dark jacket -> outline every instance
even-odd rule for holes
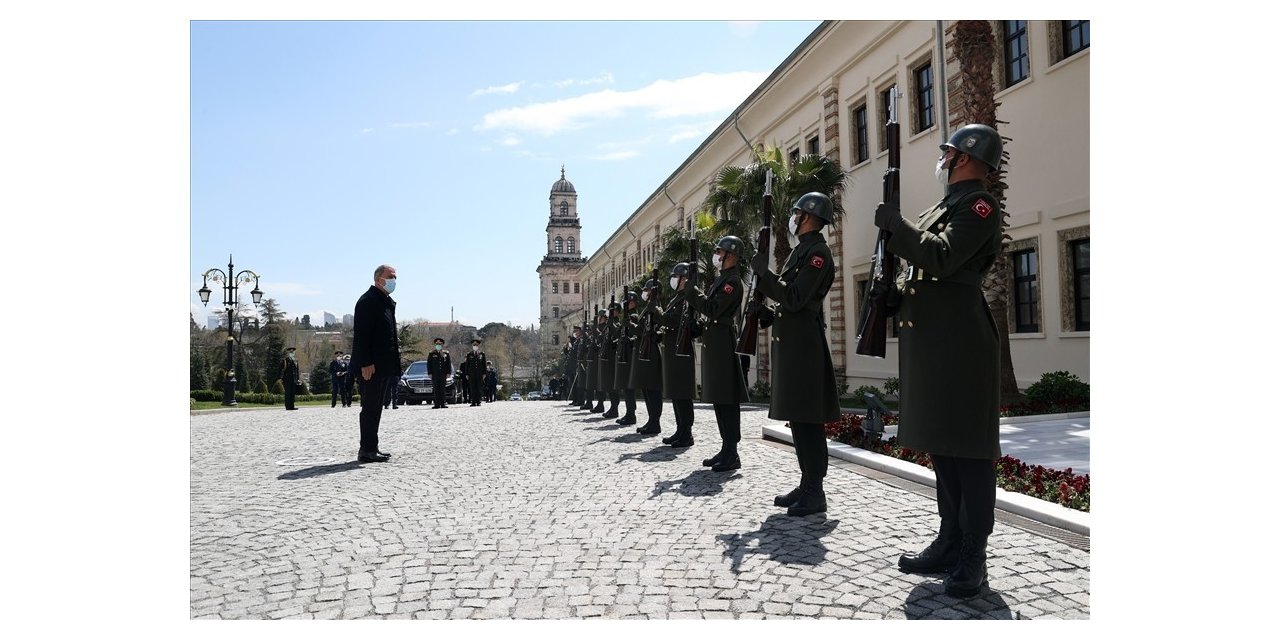
[[[482,383],[486,372],[487,364],[487,355],[482,351],[476,352],[472,351],[467,353],[463,366],[463,369],[466,374],[468,381],[474,385]]]
[[[614,318],[610,318],[606,325],[607,329],[603,333],[598,360],[599,373],[598,378],[599,389],[605,391],[614,391],[615,369],[615,355],[620,335],[620,324]]]
[[[666,399],[679,400],[691,400],[695,398],[696,385],[695,376],[695,359],[692,354],[686,357],[676,355],[676,343],[682,316],[685,308],[683,297],[677,294],[664,311],[662,318],[663,337],[662,342],[663,393]],[[687,287],[693,285],[688,282]]]
[[[334,389],[341,388],[346,382],[348,368],[348,364],[344,361],[339,359],[334,359],[330,364],[328,368],[331,380],[331,384]]]
[[[599,372],[600,368],[598,362],[601,346],[601,334],[600,325],[593,325],[588,331],[588,336],[585,343],[585,357],[583,361],[586,374],[586,389],[593,392],[601,389]]]
[[[281,376],[284,386],[290,386],[295,385],[299,380],[299,367],[296,360],[291,360],[286,357],[282,364]]]
[[[443,378],[452,372],[452,367],[450,355],[433,350],[427,357],[427,374],[433,378]]]
[[[740,359],[735,352],[737,338],[736,315],[741,306],[743,291],[740,278],[734,268],[720,274],[705,292],[693,287],[685,286],[689,299],[697,311],[705,317],[704,329],[700,339],[701,345],[701,401],[714,404],[734,404],[746,401],[748,397]]]
[[[662,320],[660,306],[651,300],[644,306],[641,316],[641,320],[635,334],[634,346],[631,360],[630,387],[636,389],[647,389],[662,390],[662,368],[661,335],[657,336],[653,346],[650,360],[646,362],[640,359],[640,346],[644,340],[644,333],[651,330],[656,332],[660,330]]]
[[[619,336],[615,352],[614,375],[614,390],[634,389],[631,380],[631,373],[634,361],[634,353],[638,328],[625,313],[621,319]],[[625,363],[622,356],[622,352],[626,353]]]
[[[999,387],[1000,373],[998,332],[980,286],[983,277],[993,264],[1002,240],[1001,213],[997,200],[975,180],[950,185],[947,196],[913,223],[903,220],[895,225],[887,248],[910,264],[898,282],[903,296],[899,311],[900,409],[899,441],[903,446],[940,455],[984,459],[999,458]]]
[[[762,268],[756,270],[758,289],[770,299],[777,301],[775,320],[771,328],[770,419],[823,424],[839,418],[838,394],[832,360],[823,325],[822,303],[834,280],[834,268],[829,247],[819,231],[802,234],[779,275]],[[763,264],[758,257],[755,266]]]
[[[353,326],[353,342],[351,360],[353,371],[350,375],[362,378],[361,369],[371,364],[375,366],[375,376],[401,376],[398,339],[395,314],[395,302],[389,295],[372,285],[356,302]]]

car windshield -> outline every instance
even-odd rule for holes
[[[411,364],[405,371],[403,375],[407,376],[420,375],[427,375],[427,363],[424,361],[418,361]]]

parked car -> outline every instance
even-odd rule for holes
[[[521,395],[517,392],[516,393],[512,393],[509,398],[509,400],[514,401],[522,401],[522,399]]]
[[[528,392],[527,399],[529,401],[536,401],[542,399],[542,396],[538,391]]]
[[[427,373],[427,360],[422,360],[414,362],[407,367],[399,380],[397,388],[398,401],[403,404],[417,405],[425,402],[434,402],[434,388],[432,380]],[[454,372],[446,373],[445,384],[445,393],[446,403],[458,403],[458,392]]]

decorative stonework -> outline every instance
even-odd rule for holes
[[[1058,268],[1060,313],[1060,327],[1063,332],[1070,332],[1077,331],[1074,327],[1075,311],[1075,288],[1074,275],[1075,269],[1074,256],[1070,249],[1070,244],[1077,240],[1090,238],[1090,226],[1082,226],[1058,231],[1057,236]]]

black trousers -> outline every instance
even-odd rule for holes
[[[622,394],[626,411],[625,416],[634,417],[637,405],[636,394],[636,390],[631,388],[622,390]]]
[[[293,383],[285,380],[284,385],[284,403],[286,409],[295,409],[296,385]]]
[[[993,532],[996,488],[995,465],[993,460],[955,457],[931,454],[935,473],[938,510],[941,521],[940,532],[944,534],[967,533],[987,537]]]
[[[432,376],[434,401],[434,406],[445,406],[447,405],[445,392],[446,378],[443,374],[438,376]]]
[[[340,396],[344,405],[346,404],[344,383],[341,378],[337,378],[335,377],[331,384],[331,407],[336,407]]]
[[[814,423],[799,423],[792,421],[791,426],[794,446],[801,473],[801,485],[821,490],[824,478],[828,468],[828,457],[827,442],[823,425]]]
[[[661,389],[644,389],[642,391],[648,416],[645,426],[652,425],[660,425],[660,420],[662,413],[662,393]]]
[[[714,404],[713,406],[720,435],[722,441],[721,452],[736,455],[737,443],[741,440],[740,413],[740,404],[736,403]]]
[[[676,418],[676,433],[692,436],[691,432],[694,419],[693,399],[673,400],[673,412]]]
[[[383,409],[383,402],[387,388],[396,378],[392,376],[374,374],[369,381],[364,380],[362,376],[357,379],[360,386],[361,410],[359,415],[360,447],[360,452],[374,453],[378,451],[378,430]]]
[[[472,380],[470,386],[470,402],[473,404],[480,404],[484,398],[483,391],[483,380]]]

